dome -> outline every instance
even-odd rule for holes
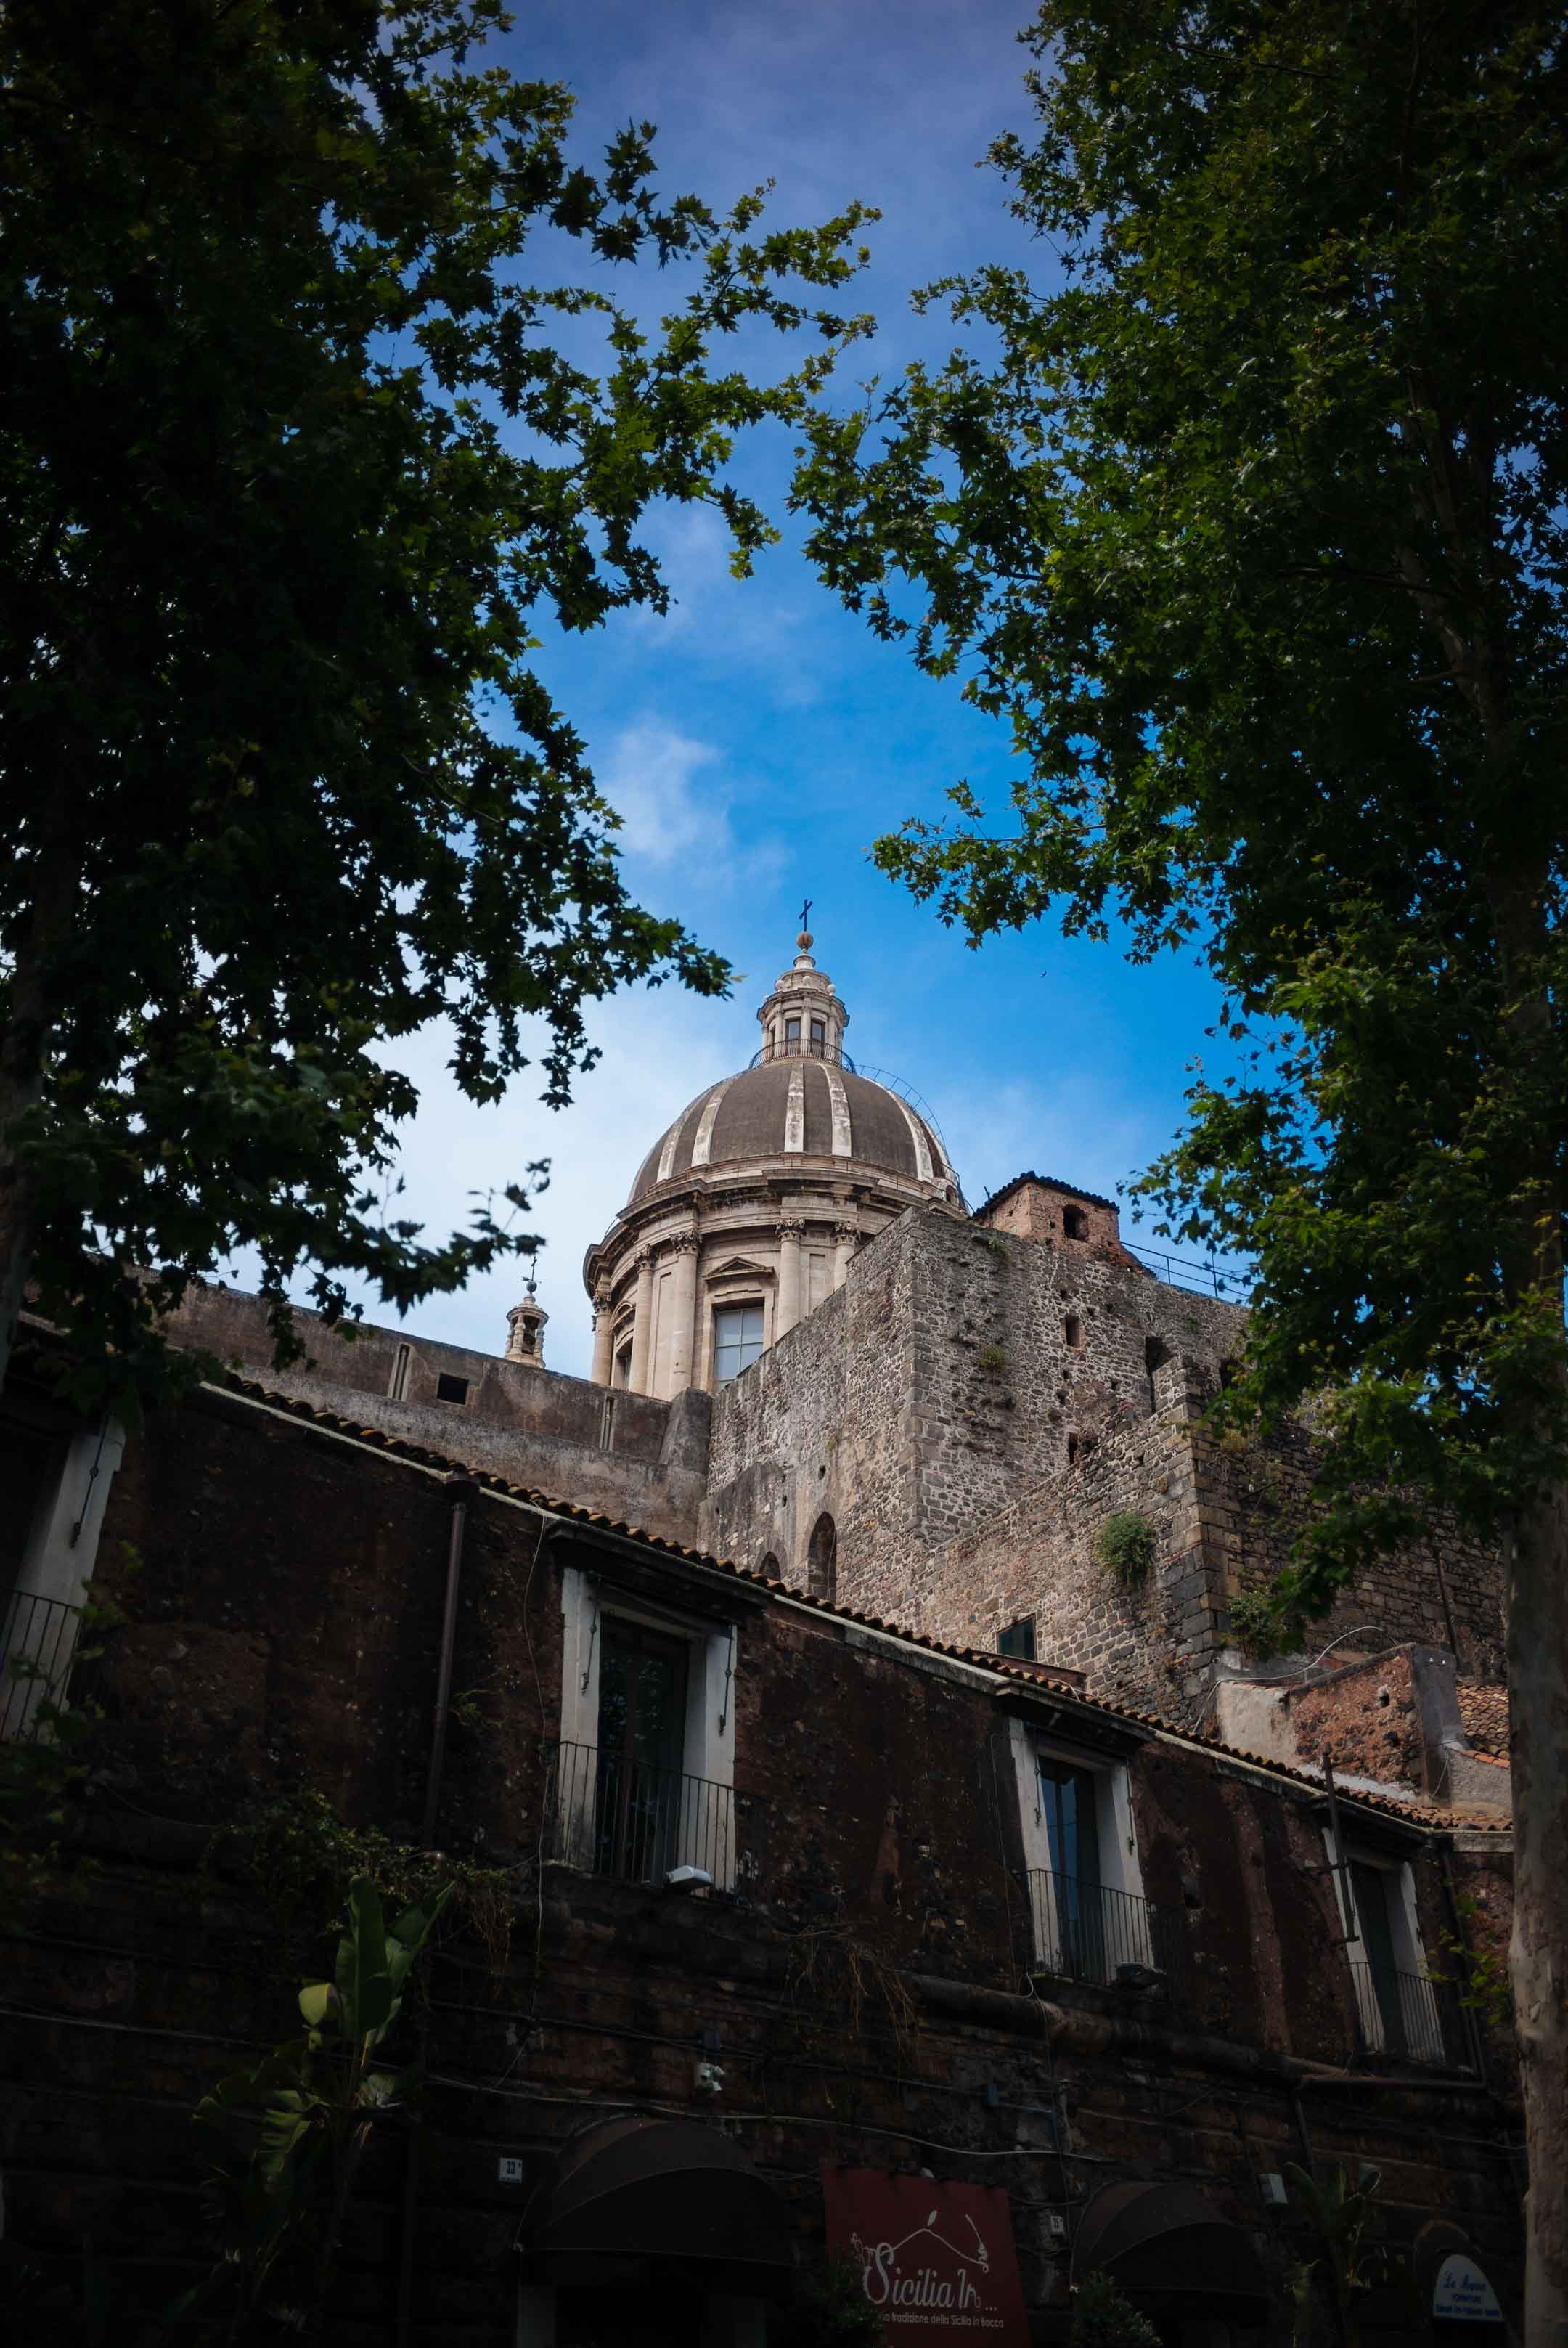
[[[632,1185],[629,1204],[635,1204],[660,1184],[709,1169],[798,1155],[806,1159],[851,1161],[921,1184],[944,1184],[954,1178],[932,1128],[895,1093],[842,1063],[812,1057],[774,1057],[711,1086],[691,1102],[647,1155]]]

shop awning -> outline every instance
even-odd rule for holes
[[[1141,2308],[1196,2317],[1205,2314],[1244,2324],[1267,2322],[1271,2304],[1266,2277],[1252,2238],[1243,2228],[1223,2218],[1195,2188],[1181,2183],[1122,2183],[1102,2188],[1085,2208],[1073,2245],[1071,2276],[1075,2284],[1092,2270],[1105,2271]]]
[[[539,2254],[589,2250],[629,2257],[719,2261],[725,2266],[790,2271],[793,2256],[784,2207],[741,2148],[717,2130],[693,2122],[626,2116],[597,2124],[573,2137],[563,2149],[554,2175],[530,2207],[523,2230],[527,2247]]]

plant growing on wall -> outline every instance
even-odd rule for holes
[[[1137,1511],[1117,1511],[1103,1521],[1095,1537],[1095,1553],[1100,1563],[1123,1590],[1141,1588],[1152,1570],[1156,1551],[1155,1529],[1148,1519]]]
[[[769,2348],[856,2348],[856,2343],[876,2343],[884,2338],[880,2314],[866,2298],[859,2274],[851,2261],[839,2258],[828,2260],[821,2268],[810,2267],[798,2273],[790,2299],[769,2331]]]
[[[374,2126],[405,2106],[419,2085],[416,2069],[394,2070],[377,2061],[378,2051],[397,2019],[414,1969],[451,1893],[443,1889],[427,1910],[407,1909],[389,1928],[373,1882],[360,1876],[350,1885],[348,1925],[339,1941],[333,1980],[306,1983],[297,2000],[306,2031],[223,2081],[200,2103],[194,2117],[216,2140],[206,2195],[217,2218],[221,2244],[220,2264],[177,2314],[193,2313],[231,2281],[237,2293],[236,2325],[240,2329],[265,2310],[282,2320],[280,2294],[286,2294],[291,2327],[314,2336],[321,2328],[342,2227],[360,2162]]]
[[[1120,2291],[1111,2275],[1094,2271],[1074,2290],[1070,2348],[1161,2348],[1160,2334],[1151,2322]]]

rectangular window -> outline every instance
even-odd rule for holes
[[[412,1357],[412,1347],[401,1343],[396,1349],[388,1391],[389,1398],[399,1400],[406,1398],[408,1379]]]
[[[450,1374],[441,1373],[436,1377],[436,1398],[441,1401],[460,1405],[466,1404],[469,1389],[468,1381]]]
[[[764,1310],[760,1303],[721,1308],[715,1314],[715,1383],[722,1385],[729,1382],[757,1359],[764,1348]]]
[[[1333,1882],[1344,1928],[1355,1997],[1358,2039],[1363,2048],[1442,2066],[1449,2061],[1440,1986],[1428,1972],[1416,1911],[1413,1878],[1407,1864],[1350,1849],[1345,1868],[1334,1867]],[[1331,1860],[1335,1858],[1332,1831],[1325,1829]],[[1347,1912],[1347,1875],[1351,1913]]]
[[[630,1340],[616,1352],[614,1362],[613,1383],[618,1389],[625,1390],[630,1387],[632,1346]]]
[[[1032,1616],[1018,1619],[1000,1632],[998,1639],[998,1654],[1029,1660],[1036,1660],[1035,1622]]]
[[[1175,1982],[1182,1971],[1184,1935],[1181,1912],[1156,1908],[1143,1898],[1126,1764],[1043,1739],[1017,1721],[1011,1730],[1036,1967],[1044,1973],[1107,1985],[1128,1980],[1143,1986]]]
[[[785,1054],[799,1053],[802,1030],[800,1018],[794,1017],[786,1019],[785,1025]]]
[[[812,1053],[817,1056],[822,1056],[825,1049],[825,1023],[821,1020],[813,1018],[810,1023],[810,1041]]]
[[[635,1622],[606,1615],[601,1627],[595,1828],[595,1871],[642,1881],[660,1879],[680,1862],[679,1848],[684,1785],[683,1762],[687,1724],[688,1643]]]
[[[733,1887],[736,1870],[733,1779],[734,1695],[739,1664],[737,1626],[732,1622],[697,1621],[607,1586],[579,1569],[565,1567],[561,1585],[563,1643],[559,1737],[552,1769],[548,1827],[550,1857],[592,1872],[637,1882],[661,1882],[679,1868],[699,1869],[723,1890]]]

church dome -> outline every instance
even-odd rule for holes
[[[927,1205],[962,1212],[961,1189],[931,1117],[897,1079],[855,1066],[843,1047],[849,1014],[802,931],[794,958],[758,1011],[763,1044],[748,1067],[709,1086],[688,1104],[644,1158],[626,1203],[584,1260],[584,1282],[594,1307],[594,1382],[664,1400],[692,1385],[716,1391],[818,1310],[843,1286],[855,1254],[908,1209]]]
[[[848,1060],[815,1057],[781,1044],[775,1057],[770,1045],[748,1069],[708,1087],[686,1107],[645,1158],[632,1186],[629,1204],[636,1204],[660,1183],[765,1159],[841,1159],[896,1175],[910,1182],[945,1186],[952,1176],[940,1143],[928,1123],[894,1092],[855,1071]]]

